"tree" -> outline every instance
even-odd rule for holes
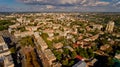
[[[29,45],[34,47],[34,42],[32,37],[28,36],[27,37],[23,37],[20,42],[22,46],[29,46]]]
[[[84,49],[83,53],[83,57],[88,58],[89,58],[89,55],[86,49]]]
[[[23,26],[24,27],[19,27],[18,30],[20,30],[22,32],[26,31],[25,27]]]
[[[113,20],[116,22],[116,25],[120,26],[120,22],[119,24],[120,20],[120,17]]]
[[[111,19],[111,17],[110,16],[106,16],[104,20],[105,23],[108,23]]]
[[[76,56],[77,55],[75,51],[71,52],[73,53],[69,53],[71,54],[71,58],[74,59]]]
[[[71,66],[75,63],[74,62],[72,59],[71,62],[70,60],[67,66]]]
[[[54,33],[55,36],[58,36],[60,34],[58,33]]]
[[[92,49],[88,49],[87,51],[89,58],[94,57],[94,54]]]
[[[10,48],[11,53],[15,53],[16,51],[15,47],[11,47],[13,48]]]
[[[62,64],[66,66],[67,64],[68,66],[68,60],[66,59],[67,60],[62,60]]]
[[[67,67],[65,66],[70,67],[75,63],[73,62],[75,61],[66,59],[62,61],[63,66]]]
[[[93,51],[97,50],[98,49],[97,46],[93,46],[90,48],[94,50]]]
[[[57,60],[60,61],[62,60],[62,53],[59,51],[54,51],[56,50],[53,51],[55,56],[56,56]]]
[[[69,49],[65,48],[64,49],[64,54],[69,55],[70,52]]]
[[[5,30],[7,30],[9,26],[10,25],[15,24],[9,20],[0,20],[0,31]]]
[[[107,61],[107,65],[108,67],[112,67],[114,63],[113,60],[113,58],[112,57],[108,57]]]
[[[120,54],[120,50],[116,50],[116,53],[119,54]]]

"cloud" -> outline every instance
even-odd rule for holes
[[[117,7],[120,7],[120,3],[119,0],[108,0],[110,1],[106,0],[15,0],[18,2],[22,3],[23,6],[23,3],[25,7],[21,7],[20,5],[20,7],[14,6],[14,8],[9,6],[5,8],[2,7],[0,7],[0,10],[4,10],[5,9],[5,11],[9,11],[7,10],[12,11],[32,11],[30,12],[35,11],[44,11],[42,12],[47,11],[69,11],[73,12],[74,11],[85,12],[90,11],[90,12],[94,11],[95,13],[95,11],[100,12],[104,12],[109,11],[109,12],[111,11],[120,12],[120,8]]]
[[[106,11],[104,12],[109,11],[113,11],[111,10],[116,11],[120,12],[118,11],[120,11],[117,7],[119,7],[120,5],[118,2],[120,0],[108,0],[110,1],[106,0],[18,0],[18,1],[27,5],[28,6],[32,6],[30,5],[35,6],[37,5],[40,6],[35,8],[40,8],[39,9],[39,10],[37,9],[35,9],[39,11],[40,10],[53,11],[84,11],[82,12],[87,11],[104,11],[102,12]],[[114,10],[112,9],[110,8],[114,8]],[[34,7],[33,7],[34,10],[35,7]],[[114,3],[114,7],[113,5]]]
[[[54,9],[56,7],[51,5],[46,5],[46,8],[49,9]]]
[[[76,5],[81,6],[95,6],[99,5],[104,6],[109,4],[109,2],[102,1],[98,0],[18,0],[21,1],[23,3],[30,5],[37,5],[35,4],[40,5],[46,5],[59,6],[78,6]]]
[[[99,5],[105,6],[111,4],[108,2],[97,2],[94,4]]]
[[[119,0],[115,0],[114,2],[113,0],[112,6],[113,6],[118,9],[120,9],[120,1]]]

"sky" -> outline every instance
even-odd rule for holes
[[[79,12],[120,12],[120,0],[0,0],[0,12],[34,12],[38,11],[36,12],[47,11],[57,11],[76,12],[76,11]]]

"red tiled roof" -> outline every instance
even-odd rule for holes
[[[79,46],[79,44],[75,44],[77,43],[73,44],[74,49],[75,48]]]
[[[78,55],[75,57],[80,60],[81,60],[83,59],[84,58]]]

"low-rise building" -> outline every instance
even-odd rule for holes
[[[16,28],[20,26],[20,23],[15,23],[17,24],[11,25],[10,24],[9,28]]]
[[[109,47],[110,49],[110,45],[108,44],[106,44],[102,46],[101,45],[100,50],[104,51],[108,49]]]
[[[47,33],[49,37],[53,37],[54,35],[54,30],[50,29],[46,29],[42,32],[44,33]]]
[[[55,47],[53,48],[59,49],[63,47],[63,45],[60,41],[60,43],[57,43],[53,45]]]
[[[94,65],[98,60],[95,58],[89,62],[89,66],[94,66]]]
[[[116,58],[120,60],[120,54],[116,54],[115,57]]]
[[[24,32],[15,32],[14,35],[16,38],[21,37],[30,36],[34,34],[34,32],[32,31],[26,31]]]
[[[96,30],[100,30],[104,27],[103,26],[98,24],[94,24],[93,27],[94,30],[98,29]]]
[[[48,37],[47,40],[51,41],[56,37]]]
[[[96,40],[99,36],[99,34],[96,35],[85,39],[83,40],[86,41],[92,41]]]
[[[62,67],[62,64],[58,62],[54,63],[53,63],[52,67]]]
[[[25,29],[31,31],[36,31],[38,28],[38,26],[26,26]]]
[[[69,46],[65,46],[64,48],[66,48],[70,50],[71,52],[75,50],[73,48]]]

